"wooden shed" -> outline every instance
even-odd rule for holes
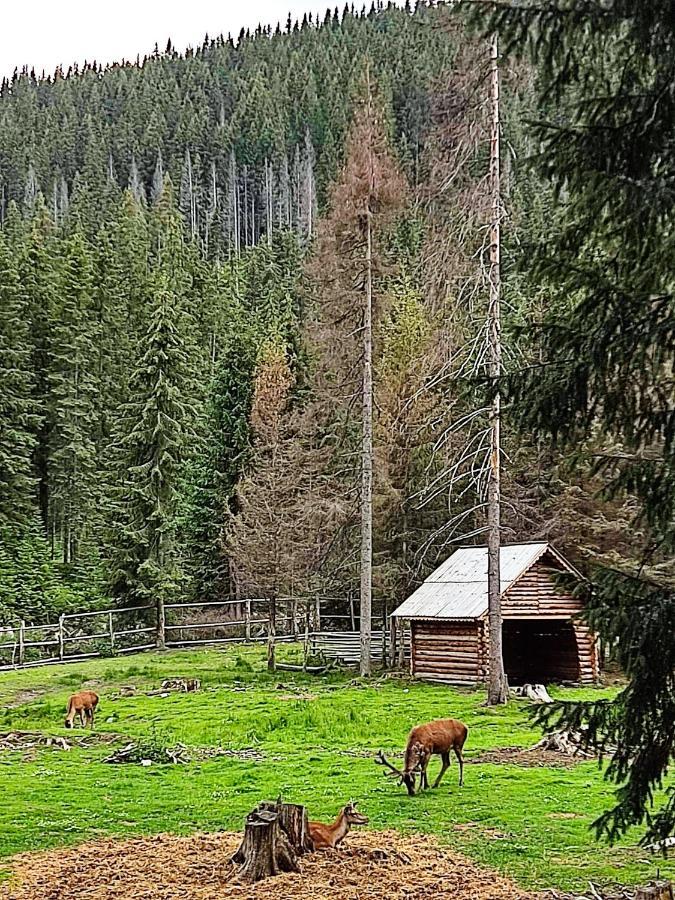
[[[582,607],[579,600],[560,590],[555,573],[566,572],[581,580],[581,574],[547,542],[502,545],[500,555],[504,666],[511,685],[565,681],[591,683],[598,679],[598,656],[595,638],[577,616]],[[461,547],[434,571],[418,589],[394,611],[393,617],[411,622],[411,672],[421,679],[472,684],[486,680],[489,655],[487,576],[487,547]]]

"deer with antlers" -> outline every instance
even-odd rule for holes
[[[438,787],[445,772],[450,765],[450,751],[454,752],[459,764],[459,785],[463,786],[463,758],[462,751],[468,732],[466,725],[458,720],[450,719],[443,719],[416,726],[410,731],[406,745],[403,770],[398,769],[388,761],[380,749],[374,761],[388,769],[387,775],[398,777],[400,783],[406,786],[409,796],[415,796],[415,777],[418,772],[420,776],[420,789],[428,788],[427,768],[432,755],[441,755],[442,765],[433,787]]]

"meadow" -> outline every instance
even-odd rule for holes
[[[675,866],[638,848],[636,832],[614,847],[596,841],[589,825],[612,801],[612,787],[592,760],[568,768],[470,762],[484,750],[532,746],[542,734],[529,722],[527,706],[518,700],[498,709],[484,707],[484,692],[413,682],[400,676],[362,681],[349,672],[337,671],[320,676],[284,672],[268,675],[260,647],[238,647],[230,649],[159,653],[0,673],[0,732],[23,730],[76,737],[82,733],[66,731],[63,722],[68,694],[86,685],[101,695],[96,734],[118,734],[120,743],[134,739],[149,749],[181,743],[192,748],[256,749],[261,757],[255,761],[222,756],[186,764],[112,765],[104,761],[117,744],[98,743],[65,751],[51,748],[25,752],[0,752],[0,860],[21,852],[73,844],[103,836],[242,829],[243,817],[262,799],[283,798],[307,805],[312,818],[330,819],[352,797],[370,818],[370,828],[434,834],[449,845],[533,888],[579,888],[591,881],[639,882],[660,873],[675,878]],[[454,761],[440,788],[411,798],[373,763],[372,755],[380,748],[392,756],[402,751],[409,728],[420,721],[449,716],[461,719],[469,726],[464,788],[458,788],[458,770]],[[199,677],[199,694],[146,695],[168,677]],[[558,689],[556,696],[586,697],[610,693],[611,689]],[[281,658],[294,658],[298,649],[284,646]],[[434,776],[440,760],[429,767]]]

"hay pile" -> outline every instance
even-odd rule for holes
[[[229,833],[180,837],[165,835],[120,841],[100,840],[74,848],[17,856],[9,862],[14,878],[0,887],[0,896],[6,900],[227,900],[386,900],[430,900],[447,897],[456,900],[528,900],[528,895],[504,878],[440,847],[432,837],[405,837],[395,832],[363,832],[350,834],[341,850],[317,852],[301,858],[302,873],[282,875],[251,886],[237,883],[235,868],[227,861],[240,843],[240,835]]]

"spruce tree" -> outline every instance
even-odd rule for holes
[[[120,488],[117,497],[118,522],[111,551],[111,577],[113,590],[127,601],[157,604],[158,644],[164,643],[164,602],[178,590],[180,582],[179,549],[176,544],[176,517],[183,464],[194,449],[196,411],[192,402],[195,384],[186,335],[193,325],[180,297],[172,290],[168,276],[160,271],[154,277],[151,288],[149,321],[130,381],[130,399],[124,408],[115,449],[119,463]]]

